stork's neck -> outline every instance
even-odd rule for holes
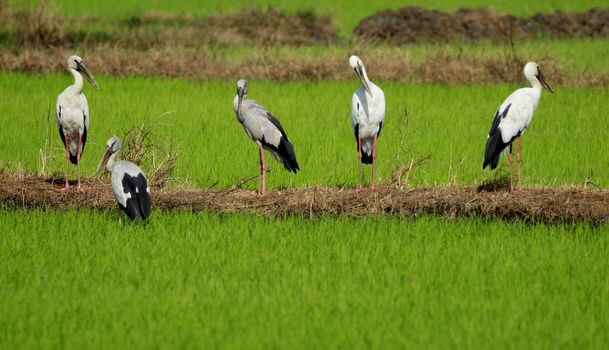
[[[538,77],[536,76],[529,76],[531,77],[527,77],[533,89],[537,90],[541,93],[542,85]]]
[[[536,109],[541,97],[542,90],[542,86],[541,83],[537,77],[533,77],[529,79],[529,80],[531,84],[532,88],[531,87],[532,93],[531,97],[532,95],[534,105],[534,109]]]
[[[238,109],[238,105],[239,97],[237,93],[234,98],[233,103],[234,111],[237,117],[240,122],[243,122],[243,119]],[[247,95],[244,95],[243,97],[242,106],[241,106],[243,110],[243,104],[245,101]]]
[[[70,68],[70,71],[74,77],[74,83],[72,86],[73,91],[77,94],[81,94],[83,87],[83,78],[81,74],[77,71],[74,69]]]
[[[109,158],[106,165],[107,170],[111,173],[116,162],[116,157],[118,153],[118,151],[114,153],[113,153]]]
[[[237,115],[239,114],[238,111],[238,103],[239,97],[237,93],[234,98],[233,103],[234,110]]]

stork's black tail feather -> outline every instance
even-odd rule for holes
[[[373,160],[372,159],[372,155],[370,154],[364,153],[366,152],[362,151],[362,158],[361,160],[363,164],[372,164]]]
[[[289,140],[285,137],[281,137],[279,145],[277,148],[276,152],[284,166],[286,170],[295,173],[300,169],[296,157],[293,146]]]
[[[70,163],[74,164],[75,166],[77,163],[77,155],[70,152],[69,159]]]
[[[127,201],[125,207],[121,206],[121,209],[133,220],[144,221],[149,215],[151,210],[150,207],[150,196],[147,190],[148,187],[147,182],[143,174],[139,174],[138,176],[131,176],[127,173],[123,178],[123,186],[125,193],[129,193],[131,197]]]
[[[483,169],[490,164],[490,169],[494,170],[498,165],[501,153],[506,147],[510,145],[513,139],[508,143],[503,142],[502,135],[499,129],[497,133],[496,131],[491,137],[490,135],[487,139],[485,151],[485,156],[483,164]]]
[[[87,129],[85,128],[82,136],[81,155],[81,157],[83,152],[84,154],[84,150],[87,138]],[[71,164],[77,165],[78,161],[77,154],[73,154],[72,152],[69,152],[69,160]],[[64,143],[64,147],[68,147],[66,144],[66,142],[62,127],[59,128],[59,132],[63,145]]]

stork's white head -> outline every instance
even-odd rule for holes
[[[368,83],[368,79],[365,68],[362,61],[358,56],[352,55],[349,59],[349,63],[350,65],[354,70],[358,76],[366,92],[372,96],[372,93]]]
[[[109,171],[111,171],[113,160],[109,162],[112,156],[116,155],[122,148],[122,143],[120,139],[115,135],[107,141],[105,150],[100,161],[96,170],[96,175],[100,170],[106,163]]]
[[[97,89],[98,85],[92,75],[89,71],[84,62],[79,56],[73,55],[67,59],[67,64],[68,70],[73,70],[83,74],[91,84],[91,85]]]
[[[106,148],[111,150],[112,153],[115,153],[119,152],[122,148],[122,143],[120,139],[115,135],[113,137],[108,140],[106,144]]]
[[[526,78],[530,81],[532,85],[539,83],[551,93],[553,93],[552,89],[546,81],[537,63],[531,61],[526,64],[524,68],[524,74]]]
[[[241,113],[241,108],[243,100],[247,94],[248,92],[247,86],[247,82],[245,79],[241,79],[237,81],[237,88],[238,104],[237,111],[240,116]]]
[[[245,79],[241,79],[237,81],[237,95],[243,96],[247,95],[247,82]]]
[[[349,59],[349,63],[352,68],[355,69],[364,65],[362,61],[358,56],[354,55],[351,55]]]

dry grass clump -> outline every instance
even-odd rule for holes
[[[474,41],[482,39],[487,39],[497,41],[506,41],[512,38],[525,39],[542,35],[567,38],[590,36],[601,36],[605,37],[609,35],[609,9],[592,9],[585,13],[567,13],[560,11],[549,13],[539,13],[529,18],[521,18],[510,15],[504,15],[487,8],[472,9],[462,8],[452,12],[445,12],[409,6],[395,10],[385,10],[363,19],[356,27],[353,32],[354,36],[361,39],[378,41],[395,44],[403,44],[432,41],[446,42],[456,40]]]
[[[298,80],[346,80],[353,79],[353,71],[347,68],[344,56],[317,58],[281,57],[271,58],[264,56],[250,59],[246,58],[228,61],[209,57],[204,50],[175,50],[171,47],[152,48],[144,51],[127,49],[111,46],[101,46],[84,50],[80,54],[87,59],[88,66],[95,67],[95,74],[181,77],[193,79],[233,79],[237,76],[247,76],[253,79],[262,79],[279,81]],[[367,68],[379,80],[407,82],[411,81],[450,84],[486,84],[510,82],[523,83],[522,69],[525,63],[523,59],[508,54],[501,56],[468,56],[447,52],[441,52],[436,54],[431,54],[421,62],[412,61],[406,55],[389,53],[371,54],[366,56]],[[42,49],[31,48],[18,52],[0,51],[0,68],[9,71],[34,72],[56,72],[65,70],[63,59],[73,53],[71,49],[63,48],[54,48]],[[573,86],[604,86],[609,84],[609,74],[585,72],[577,74],[567,74],[565,67],[546,55],[537,60],[542,66],[545,74],[552,86],[568,85]]]
[[[253,8],[245,8],[232,14],[219,14],[201,18],[160,13],[150,13],[123,19],[111,19],[91,17],[62,18],[45,3],[40,3],[30,6],[12,6],[5,0],[0,6],[1,27],[6,37],[5,43],[20,48],[25,47],[32,48],[61,47],[109,45],[140,50],[164,46],[169,42],[174,46],[190,47],[208,45],[292,45],[329,44],[337,41],[337,31],[329,15],[318,15],[312,11],[301,12],[290,14],[273,9],[261,10]]]
[[[356,189],[314,186],[281,190],[269,190],[268,196],[260,197],[253,191],[238,189],[203,190],[197,189],[174,189],[162,188],[151,192],[154,207],[165,210],[180,210],[255,213],[274,216],[297,215],[312,217],[327,215],[344,215],[357,217],[394,215],[403,216],[439,215],[451,218],[462,217],[481,217],[553,223],[574,222],[604,223],[609,221],[609,189],[557,188],[537,188],[527,189],[522,193],[510,193],[504,189],[481,191],[475,187],[456,187],[399,189],[392,186],[380,186],[376,192],[357,193]],[[91,208],[114,209],[116,204],[105,182],[89,178],[84,180],[85,193],[68,192],[63,194],[57,191],[62,185],[62,181],[21,173],[17,174],[4,172],[0,178],[0,203],[6,207],[51,207],[59,210],[73,208]]]
[[[44,3],[16,8],[10,6],[5,2],[0,5],[0,20],[2,20],[2,28],[5,32],[8,38],[8,42],[16,46],[37,47],[49,47],[62,46],[66,44],[65,32],[61,28],[62,20],[49,6]]]
[[[122,159],[130,161],[136,164],[142,168],[146,174],[149,181],[149,185],[155,189],[165,188],[176,166],[179,150],[176,140],[172,139],[167,142],[164,141],[145,124],[135,126],[125,132],[122,138],[123,144],[123,152],[118,156]]]
[[[210,41],[215,40],[221,44],[238,44],[249,42],[254,38],[260,45],[272,45],[276,44],[289,45],[330,44],[337,41],[337,30],[329,15],[318,15],[312,11],[298,12],[294,14],[289,14],[270,8],[266,10],[260,10],[250,7],[231,14],[212,16],[202,20],[200,25],[204,31],[210,34]]]

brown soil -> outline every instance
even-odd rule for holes
[[[487,192],[475,187],[417,188],[401,190],[391,186],[381,186],[375,194],[370,192],[358,193],[353,189],[316,186],[312,187],[279,190],[270,190],[267,196],[260,198],[252,191],[240,189],[205,190],[193,189],[161,189],[152,191],[153,206],[165,210],[203,210],[224,213],[243,212],[277,216],[296,214],[313,217],[323,215],[345,215],[357,217],[390,215],[401,216],[439,215],[451,218],[460,217],[483,217],[548,222],[588,222],[597,224],[609,221],[609,190],[562,188],[528,189],[522,193],[510,193],[504,190]],[[3,173],[0,179],[0,203],[6,207],[45,207],[63,210],[71,208],[115,209],[116,205],[108,182],[97,179],[84,181],[85,193],[81,194],[73,191],[66,193],[58,192],[62,185],[61,180],[53,180],[21,174]]]
[[[592,9],[585,13],[567,13],[560,11],[552,13],[539,13],[529,18],[521,18],[510,15],[502,15],[497,12],[486,8],[474,9],[463,8],[453,12],[444,12],[410,6],[395,10],[384,10],[362,20],[354,30],[354,37],[396,44],[404,44],[417,42],[462,40],[473,41],[484,39],[499,41],[510,40],[514,38],[525,39],[543,35],[553,37],[570,38],[596,36],[609,37],[609,9]]]

